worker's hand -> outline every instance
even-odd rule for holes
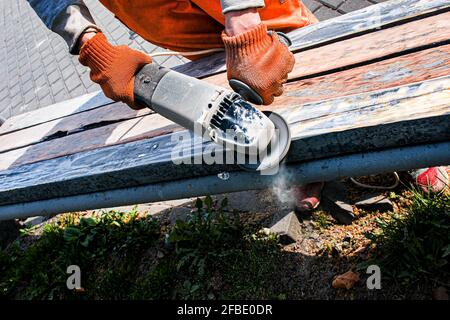
[[[236,35],[230,36],[223,32],[222,37],[225,47],[227,59],[227,71],[228,79],[235,79],[244,82],[257,92],[262,97],[264,105],[269,105],[274,101],[274,97],[279,96],[283,93],[283,84],[287,81],[288,73],[292,71],[295,61],[293,54],[289,51],[288,47],[278,39],[278,35],[274,32],[269,34],[265,25],[260,24],[251,29]]]
[[[151,58],[143,53],[132,49],[126,46],[115,46],[111,45],[102,33],[98,33],[81,46],[79,60],[83,65],[88,66],[91,70],[90,74],[91,80],[99,84],[106,96],[115,101],[120,101],[124,102],[134,109],[139,109],[143,107],[135,105],[133,92],[135,75],[143,66],[152,62]]]

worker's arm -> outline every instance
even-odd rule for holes
[[[31,6],[44,23],[49,29],[63,37],[67,44],[71,53],[78,54],[79,45],[78,44],[79,37],[87,30],[92,30],[101,31],[96,25],[88,9],[82,0],[28,0]]]
[[[62,36],[67,43],[72,54],[80,54],[79,61],[91,69],[90,76],[92,80],[100,85],[105,95],[115,101],[123,101],[133,108],[138,108],[134,102],[133,86],[136,72],[145,65],[152,62],[149,56],[125,46],[114,46],[110,44],[95,23],[88,9],[82,0],[27,0],[34,10],[48,28]]]
[[[134,103],[133,86],[135,73],[144,65],[151,62],[151,57],[128,47],[111,45],[96,26],[87,8],[82,1],[66,0],[59,1],[53,0],[29,0],[30,4],[48,27],[62,36],[68,44],[71,52],[75,54],[80,53],[80,62],[91,69],[91,79],[100,85],[106,96],[116,101],[122,101],[134,108],[139,108]],[[287,48],[277,40],[276,34],[269,35],[265,26],[261,22],[256,9],[261,6],[261,1],[252,0],[242,1],[222,0],[226,22],[225,31],[222,35],[227,56],[228,78],[240,80],[246,83],[261,95],[265,104],[269,104],[284,91],[282,85],[286,80],[287,75],[293,68],[294,58]]]

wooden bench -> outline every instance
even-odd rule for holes
[[[293,141],[283,172],[288,183],[308,182],[446,164],[450,162],[450,0],[392,0],[291,32],[296,61],[284,94],[269,107],[289,120]],[[179,145],[179,135],[187,135],[183,129],[149,110],[135,111],[120,103],[114,103],[98,92],[8,119],[0,129],[0,219],[5,219],[157,201],[235,191],[266,188],[281,176],[268,176],[242,171],[234,165],[178,165],[173,162],[173,148]],[[223,53],[177,67],[177,71],[227,87]],[[211,145],[197,140],[188,147],[193,156],[200,156]]]

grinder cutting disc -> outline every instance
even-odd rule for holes
[[[289,126],[283,117],[274,112],[268,111],[262,111],[273,123],[275,127],[275,132],[266,150],[261,151],[259,155],[255,161],[250,161],[248,164],[248,156],[245,164],[239,164],[240,167],[248,171],[260,171],[265,174],[270,174],[270,169],[277,169],[279,164],[286,156],[289,150],[291,142],[291,136]]]

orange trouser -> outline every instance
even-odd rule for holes
[[[224,47],[221,38],[221,33],[224,29],[224,17],[221,9],[220,0],[135,0],[131,1],[121,0],[100,0],[112,13],[128,27],[148,41],[163,48],[183,52]],[[269,29],[287,32],[318,21],[300,0],[266,0],[264,9],[259,10],[262,21]]]

